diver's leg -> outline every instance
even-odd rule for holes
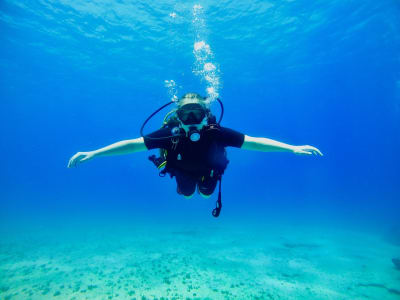
[[[207,199],[211,197],[212,194],[208,195],[202,194],[200,191],[199,193],[202,197]]]
[[[196,181],[192,178],[181,172],[175,172],[175,176],[177,184],[177,193],[183,195],[186,199],[190,199],[194,194],[196,187]]]
[[[198,188],[198,192],[201,196],[205,198],[209,198],[211,196],[215,189],[218,181],[216,177],[203,176],[197,183]]]

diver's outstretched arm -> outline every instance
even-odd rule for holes
[[[242,149],[259,151],[268,152],[291,152],[296,154],[300,154],[313,155],[311,154],[319,155],[323,155],[320,150],[312,146],[306,145],[301,146],[297,146],[286,144],[281,142],[266,138],[261,138],[253,137],[245,135],[244,143],[241,148]]]
[[[145,145],[143,137],[134,139],[121,141],[93,151],[85,152],[78,152],[70,159],[68,164],[68,168],[75,167],[79,164],[90,160],[96,157],[117,155],[126,154],[142,151],[148,150]]]

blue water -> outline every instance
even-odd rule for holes
[[[1,131],[0,206],[1,227],[6,230],[13,224],[48,224],[49,219],[69,225],[72,215],[81,220],[90,219],[142,221],[150,226],[161,219],[168,224],[244,224],[269,220],[281,225],[296,223],[317,228],[322,225],[384,233],[399,226],[400,196],[399,171],[400,129],[400,5],[396,0],[374,1],[189,1],[179,4],[174,1],[83,1],[73,0],[51,1],[14,1],[2,0],[0,4],[0,124]],[[225,114],[222,124],[251,136],[266,137],[294,145],[313,145],[323,152],[325,156],[299,156],[288,153],[264,153],[228,148],[230,163],[223,180],[223,209],[219,219],[212,218],[211,213],[217,194],[207,200],[197,196],[188,201],[176,194],[175,180],[159,177],[146,152],[95,159],[74,169],[67,169],[68,159],[78,151],[91,151],[118,141],[139,137],[139,128],[148,115],[175,95],[179,97],[188,92],[196,92],[206,96],[210,85],[225,104]],[[198,59],[193,45],[201,40],[210,47],[210,53]],[[208,61],[216,67],[211,84],[199,70]],[[151,122],[149,130],[158,129],[162,115]],[[176,91],[166,86],[166,81],[175,81]],[[398,230],[393,239],[400,239]]]

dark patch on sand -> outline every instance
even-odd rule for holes
[[[372,287],[385,289],[390,293],[398,295],[400,295],[400,290],[395,289],[391,288],[387,288],[384,284],[373,283],[369,283],[365,284],[361,283],[362,284],[358,284],[358,286],[365,287]]]
[[[286,248],[292,248],[290,249],[297,248],[306,248],[310,249],[319,248],[320,246],[321,245],[310,243],[293,243],[287,242],[283,244]]]
[[[394,265],[397,270],[400,270],[400,259],[396,258],[392,258],[392,261]]]

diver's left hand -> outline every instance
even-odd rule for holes
[[[323,155],[320,150],[315,147],[308,145],[304,145],[300,146],[293,146],[293,153],[303,155],[318,155],[323,156]]]

